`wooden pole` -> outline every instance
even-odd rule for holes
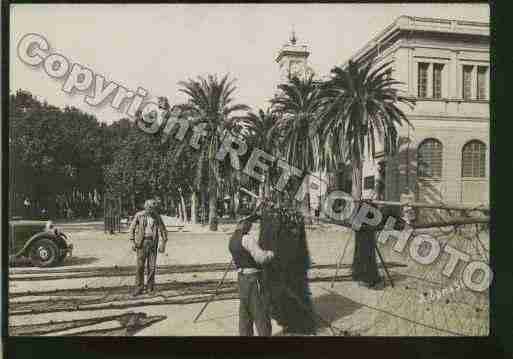
[[[392,287],[394,287],[394,284],[391,276],[387,269],[386,264],[380,252],[378,247],[377,247],[376,243],[374,243],[375,249],[382,264],[385,272],[386,276],[390,282]]]
[[[345,257],[345,253],[349,244],[349,242],[352,240],[350,239],[347,240],[340,258],[338,262],[337,261],[337,265],[334,277],[333,278],[330,287],[333,288],[335,280],[337,276],[344,257]]]
[[[361,200],[361,202],[365,202],[377,205],[384,205],[404,207],[406,206],[410,207],[419,208],[426,208],[447,210],[468,211],[478,211],[487,212],[490,210],[489,207],[481,206],[468,206],[453,204],[448,204],[448,205],[441,203],[435,204],[415,202],[401,202],[391,201],[369,200]]]
[[[441,227],[460,225],[477,224],[484,224],[489,223],[490,219],[489,217],[477,218],[459,217],[461,218],[456,218],[445,221],[426,223],[412,224],[411,227],[415,229]]]
[[[488,212],[490,209],[484,205],[480,206],[468,206],[453,204],[446,204],[440,203],[436,204],[417,202],[409,202],[387,201],[377,200],[363,199],[361,200],[352,200],[355,202],[359,202],[368,203],[376,205],[384,205],[404,207],[407,206],[417,208],[426,208],[447,210],[468,211],[477,211]],[[241,187],[240,190],[255,198],[260,198],[259,196],[243,187]]]
[[[233,258],[225,269],[222,279],[219,282],[215,290],[215,291],[209,299],[204,305],[198,313],[194,319],[193,322],[194,323],[196,322],[213,299],[217,296],[218,292],[218,291],[222,285],[229,271],[233,264]]]
[[[458,218],[450,219],[446,221],[434,222],[423,223],[415,224],[410,224],[409,228],[415,229],[430,228],[434,228],[452,226],[458,225],[479,224],[484,224],[489,223],[490,220],[489,217],[477,218],[460,217]],[[326,219],[320,219],[323,223],[340,225],[344,227],[351,228],[352,226],[352,222],[348,220],[341,221]],[[375,230],[381,230],[385,229],[384,225],[382,224],[375,227]]]
[[[250,191],[243,187],[240,187],[240,190],[253,197],[254,198],[259,199],[260,197],[254,193]]]

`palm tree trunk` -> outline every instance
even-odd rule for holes
[[[186,205],[184,196],[180,192],[180,198],[182,210],[183,221],[184,223],[188,221],[187,214]]]
[[[379,276],[376,259],[375,246],[376,232],[372,228],[368,228],[364,225],[357,231],[353,231],[354,242],[355,240],[352,268],[352,279],[356,281],[363,282],[368,285],[372,285],[378,280]],[[354,161],[352,173],[352,198],[358,201],[362,199],[362,177],[363,165],[361,161]]]
[[[239,210],[240,202],[240,191],[238,190],[236,190],[233,195],[234,201],[234,208],[233,210],[235,215],[235,219],[237,218]]]
[[[358,201],[361,200],[362,196],[362,181],[363,163],[360,161],[355,161],[355,163],[353,163],[352,174],[352,195],[353,199]]]
[[[258,196],[261,198],[265,196],[265,191],[264,184],[263,182],[258,184],[259,187]]]
[[[271,187],[270,176],[268,172],[265,176],[264,187],[264,192],[265,198],[271,198]]]
[[[177,201],[176,204],[176,214],[178,219],[183,222],[183,219],[181,205],[180,201]]]
[[[234,186],[232,186],[232,190],[230,192],[230,204],[229,209],[230,215],[232,219],[236,219],[235,204],[235,196],[236,190],[233,189]]]
[[[195,180],[194,181],[194,185],[193,196],[195,196],[195,223],[199,223],[203,224],[205,216],[205,193],[203,183],[204,168],[204,164],[205,152],[201,151],[199,158],[198,163]]]
[[[310,181],[308,176],[307,175],[306,182],[306,193],[303,199],[302,204],[302,209],[305,220],[307,224],[311,225],[313,224],[312,220],[310,204]]]
[[[168,198],[166,194],[167,193],[163,193],[161,196],[163,200],[164,208],[164,212],[167,216],[169,214],[168,209]]]
[[[131,192],[131,199],[132,213],[130,214],[134,215],[136,211],[136,200],[135,191],[135,187],[132,181]]]
[[[218,227],[217,211],[218,189],[217,183],[218,171],[218,163],[214,156],[215,156],[215,152],[210,149],[209,154],[208,160],[209,168],[209,229],[212,231],[217,231]]]
[[[177,216],[175,217],[179,218],[178,213],[178,211],[175,200],[172,196],[170,199],[170,208],[171,216]]]
[[[202,188],[201,195],[200,211],[201,213],[201,223],[204,224],[205,224],[208,219],[207,216],[207,196],[208,188]]]
[[[209,180],[209,229],[212,231],[217,231],[218,227],[217,218],[217,188],[215,182],[215,180],[212,176]]]
[[[198,223],[197,216],[197,206],[198,198],[197,193],[196,191],[192,191],[191,196],[191,221],[193,224],[197,224]]]

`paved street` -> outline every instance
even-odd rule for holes
[[[104,234],[100,223],[62,225],[64,231],[71,234],[75,249],[73,256],[63,266],[47,269],[19,266],[10,270],[10,334],[15,335],[124,335],[155,336],[238,335],[237,320],[238,301],[235,271],[230,271],[219,293],[197,322],[193,324],[193,319],[205,302],[212,294],[230,258],[226,245],[234,225],[221,225],[219,233],[211,233],[200,227],[186,227],[183,232],[175,232],[177,228],[170,228],[169,240],[166,253],[158,258],[157,293],[133,298],[128,295],[132,289],[135,254],[130,250],[127,233],[111,235]],[[466,289],[460,289],[436,298],[434,290],[454,286],[455,281],[442,279],[440,263],[428,267],[415,264],[406,255],[394,253],[388,246],[379,245],[395,284],[375,290],[360,287],[349,279],[353,248],[350,233],[331,226],[316,226],[308,231],[308,243],[313,263],[309,276],[320,335],[417,335],[421,336],[442,335],[486,335],[488,330],[488,294],[476,294]],[[347,243],[346,253],[333,283],[337,262]],[[273,335],[281,335],[281,328],[273,321]],[[469,241],[459,241],[469,250],[475,245]]]

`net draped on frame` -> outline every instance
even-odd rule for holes
[[[263,281],[270,299],[272,317],[288,332],[300,334],[313,334],[316,327],[310,290],[308,282],[308,272],[311,262],[307,245],[304,219],[302,214],[296,210],[285,208],[266,208],[262,210],[259,241],[262,249],[275,251],[275,258],[263,268]]]

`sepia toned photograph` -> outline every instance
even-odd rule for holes
[[[156,337],[253,336],[276,337],[486,337],[490,335],[490,286],[494,279],[490,255],[490,9],[487,3],[189,4],[9,4],[8,139],[8,245],[7,323],[9,337],[127,336]]]

